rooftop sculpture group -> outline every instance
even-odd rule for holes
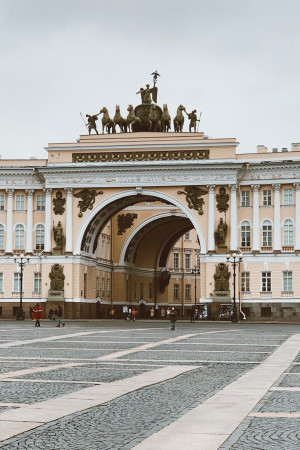
[[[130,104],[127,109],[128,113],[127,117],[123,118],[120,111],[120,106],[116,104],[115,114],[112,119],[109,115],[108,109],[104,107],[96,114],[92,115],[86,114],[87,120],[85,124],[90,135],[93,129],[98,135],[97,124],[98,116],[102,113],[102,134],[107,133],[117,133],[117,125],[120,132],[140,132],[144,131],[159,132],[168,132],[171,128],[171,118],[167,104],[163,104],[163,108],[157,105],[158,93],[158,89],[156,85],[159,74],[156,70],[153,74],[153,85],[152,89],[148,83],[145,88],[141,87],[137,93],[141,96],[141,104],[135,107]],[[196,133],[200,119],[197,118],[196,109],[188,113],[183,105],[180,104],[177,109],[177,113],[173,120],[174,132],[182,132],[185,118],[184,113],[190,121],[189,126],[189,131],[192,132],[192,128]]]

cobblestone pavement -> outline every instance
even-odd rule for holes
[[[30,449],[73,450],[131,449],[145,439],[178,419],[267,358],[287,339],[298,331],[298,326],[273,324],[185,323],[177,323],[175,332],[171,332],[169,322],[151,321],[130,323],[115,320],[106,321],[67,322],[67,326],[58,330],[53,323],[44,321],[40,329],[33,328],[30,322],[19,323],[4,321],[0,322],[0,416],[11,409],[12,413],[23,406],[61,397],[67,394],[79,392],[84,388],[133,378],[140,374],[153,373],[156,369],[173,365],[190,365],[192,370],[142,388],[137,385],[136,389],[104,403],[50,421],[28,431],[19,433],[1,441],[0,432],[0,449]],[[220,448],[225,449],[299,449],[300,392],[295,389],[300,387],[300,365],[292,364],[230,437]]]

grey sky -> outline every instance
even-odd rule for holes
[[[158,82],[158,104],[168,103],[170,113],[173,118],[180,102],[190,111],[195,108],[202,113],[200,130],[213,137],[236,137],[240,143],[239,152],[254,151],[258,143],[269,147],[290,147],[290,142],[300,142],[299,116],[300,40],[300,0],[154,0],[150,1],[138,0],[0,0],[0,122],[0,154],[5,158],[48,157],[44,147],[50,142],[71,142],[87,132],[78,112],[95,114],[105,105],[113,117],[116,104],[120,104],[122,115],[126,117],[128,104],[138,105],[141,99],[135,94],[140,87],[152,82],[151,74],[156,68],[161,75]]]

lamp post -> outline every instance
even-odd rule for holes
[[[194,273],[194,296],[195,294],[194,301],[194,311],[192,311],[192,313],[191,322],[193,319],[193,315],[196,309],[197,297],[197,289],[196,276],[199,275],[200,275],[200,269],[195,265],[191,272],[193,275]]]
[[[233,267],[233,312],[231,317],[231,321],[234,322],[238,322],[238,320],[236,308],[236,266],[238,266],[241,261],[244,255],[240,254],[233,253],[232,255],[228,254],[226,256],[227,262],[231,263]]]
[[[23,256],[25,255],[22,254],[20,255],[14,255],[13,257],[17,265],[19,265],[20,269],[20,302],[19,311],[18,311],[16,316],[16,320],[25,320],[25,313],[23,310],[22,300],[23,298],[23,268],[30,260],[30,255]]]

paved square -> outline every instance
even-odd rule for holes
[[[300,334],[298,325],[209,323],[205,322],[177,323],[174,332],[167,321],[124,322],[116,321],[80,321],[68,322],[66,327],[58,330],[53,322],[43,321],[41,328],[35,328],[31,322],[0,321],[0,448],[9,449],[153,449],[241,449],[298,449],[300,440],[300,408],[299,404],[300,386]]]

